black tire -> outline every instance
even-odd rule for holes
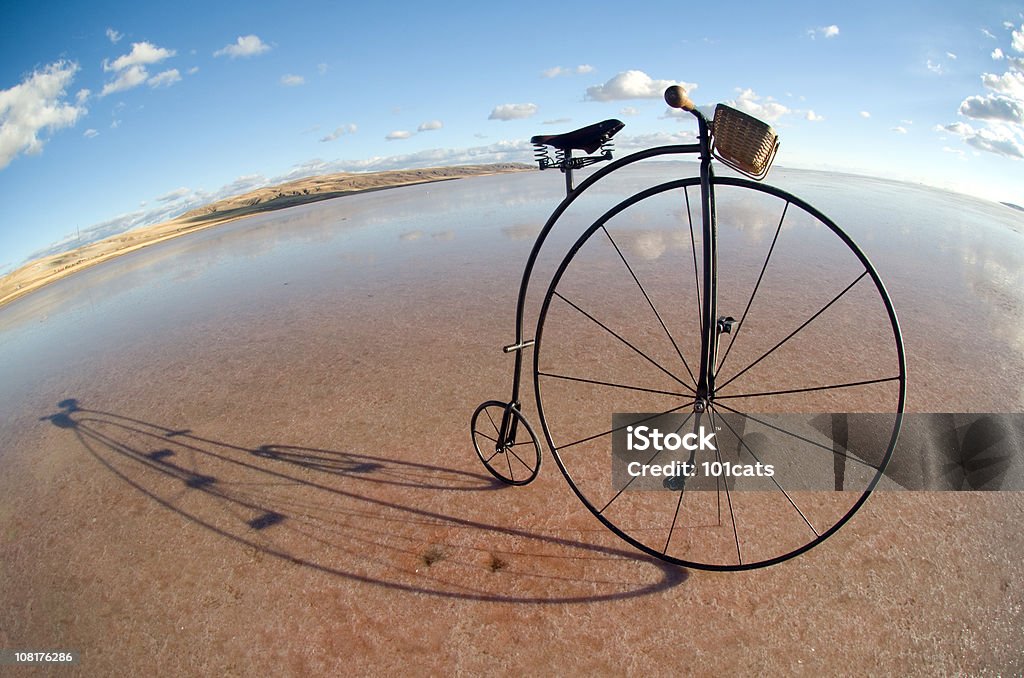
[[[517,408],[508,403],[493,400],[482,403],[473,414],[471,421],[471,431],[474,447],[481,461],[490,473],[501,482],[511,485],[526,485],[537,477],[541,463],[541,449],[538,437],[529,423]]]
[[[906,367],[898,320],[885,287],[867,257],[835,223],[807,203],[783,191],[740,178],[713,178],[718,220],[718,314],[740,320],[720,343],[717,385],[707,398],[707,409],[698,416],[695,395],[701,336],[700,182],[696,177],[664,183],[627,198],[604,214],[576,242],[558,267],[544,298],[536,335],[534,375],[539,417],[553,456],[573,491],[604,525],[635,547],[665,561],[701,569],[742,570],[774,564],[793,557],[824,541],[851,518],[880,480],[896,444],[905,403]],[[777,475],[752,479],[719,475],[695,480],[638,481],[613,467],[611,438],[624,435],[623,425],[613,432],[612,413],[679,413],[679,426],[711,425],[732,452],[703,450],[688,459],[710,471],[753,469],[767,458],[765,450],[784,453]]]

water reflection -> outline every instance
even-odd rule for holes
[[[484,177],[361,194],[252,217],[156,245],[71,276],[0,309],[0,369],[9,384],[16,373],[27,388],[42,370],[62,370],[61,347],[72,341],[100,354],[162,335],[184,337],[183,323],[193,323],[205,333],[226,322],[244,333],[244,323],[277,315],[276,308],[326,302],[341,311],[352,293],[390,297],[408,285],[432,284],[437,304],[460,305],[476,291],[481,274],[514,286],[535,236],[563,194],[561,175],[553,171]],[[932,189],[846,175],[779,169],[773,171],[772,182],[803,197],[829,215],[861,245],[886,282],[903,324],[910,360],[912,407],[952,412],[962,408],[1010,410],[1022,407],[1024,369],[1024,215],[1003,206]],[[540,290],[568,247],[593,220],[639,187],[667,181],[693,169],[693,164],[654,162],[622,172],[571,206],[552,232],[537,269]],[[691,244],[684,194],[674,191],[631,208],[622,243],[628,255],[644,260],[687,255],[700,236]],[[751,244],[765,244],[782,217],[778,199],[723,190],[719,192],[722,241],[739,238]],[[799,212],[788,212],[782,234],[799,245],[806,229]],[[812,240],[796,253],[806,261],[815,261]],[[952,369],[968,384],[958,390],[947,383]],[[691,188],[688,195],[695,225],[698,194]],[[476,332],[474,319],[466,318],[462,332]],[[510,313],[492,306],[499,319]]]

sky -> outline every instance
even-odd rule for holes
[[[771,123],[783,139],[776,165],[850,172],[932,185],[988,199],[1024,205],[1024,4],[1008,2],[786,2],[782,3],[586,2],[517,2],[173,3],[17,3],[7,7],[0,36],[0,274],[36,256],[86,239],[164,220],[217,198],[303,175],[501,161],[531,161],[530,136],[561,132],[612,117],[627,123],[616,139],[621,151],[693,139],[693,117],[673,115],[660,96],[668,84],[684,84],[700,107],[725,102]]]

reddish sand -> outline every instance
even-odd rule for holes
[[[1013,675],[1024,671],[1024,493],[877,492],[846,527],[812,551],[778,566],[736,574],[687,570],[647,559],[603,528],[572,494],[547,454],[539,479],[524,488],[500,487],[489,478],[472,452],[467,421],[478,402],[507,396],[512,361],[497,348],[509,342],[515,277],[530,242],[496,235],[516,225],[501,217],[476,236],[451,205],[435,215],[413,212],[419,232],[400,223],[376,246],[343,229],[339,210],[299,240],[280,240],[267,220],[256,233],[307,263],[276,265],[258,249],[238,255],[244,223],[224,227],[223,241],[193,235],[145,255],[176,257],[177,267],[155,267],[157,259],[124,257],[8,306],[0,444],[0,647],[79,650],[78,675],[569,674]],[[930,362],[959,345],[941,331],[943,319],[915,310],[897,273],[918,392],[915,408],[949,407],[999,373],[988,360],[965,372],[964,390],[934,386],[944,371]],[[500,199],[500,184],[493,178],[463,182],[452,203]],[[343,208],[371,215],[383,202],[379,195]],[[482,260],[483,243],[503,256]],[[197,305],[192,284],[209,293]]]

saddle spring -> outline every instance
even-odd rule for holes
[[[548,151],[548,145],[535,143],[534,146],[534,160],[537,161],[541,170],[551,167],[553,163]]]

